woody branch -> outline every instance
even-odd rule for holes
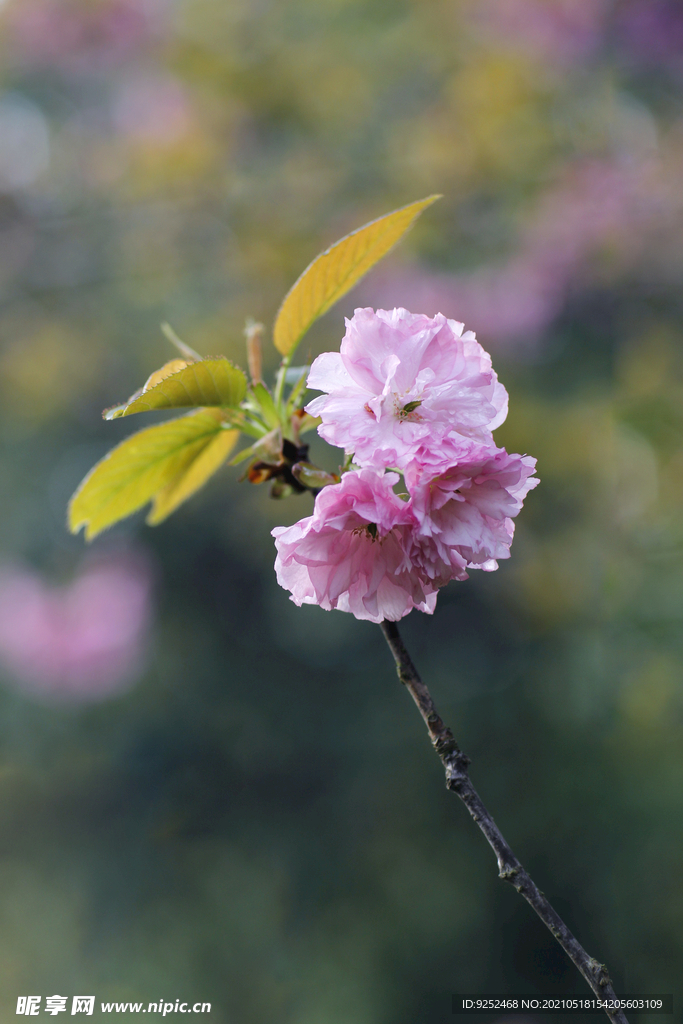
[[[511,883],[532,907],[583,976],[596,996],[608,1001],[617,999],[606,967],[588,954],[559,916],[516,857],[480,798],[469,777],[470,760],[459,748],[450,729],[439,716],[427,686],[423,682],[403,642],[395,622],[384,620],[380,626],[395,660],[398,677],[411,694],[427,727],[434,748],[444,765],[447,787],[460,797],[473,819],[485,836],[497,859],[500,878]],[[615,1024],[629,1024],[622,1010],[606,1009],[607,1016]]]

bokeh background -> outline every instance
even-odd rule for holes
[[[337,346],[354,305],[393,306],[464,320],[491,352],[512,404],[497,443],[538,456],[541,485],[527,500],[509,563],[444,590],[433,618],[413,613],[402,630],[442,712],[473,761],[473,777],[515,850],[591,953],[606,961],[621,991],[683,993],[683,789],[683,350],[683,7],[672,0],[6,0],[0,4],[0,377],[2,436],[0,563],[0,1002],[9,1020],[20,994],[95,994],[99,1000],[206,1000],[222,1024],[444,1024],[455,992],[574,994],[588,991],[518,895],[497,880],[493,856],[444,781],[415,709],[397,682],[378,627],[340,613],[294,607],[274,580],[271,528],[310,513],[309,497],[277,502],[225,470],[163,526],[149,530],[139,515],[88,546],[65,532],[65,502],[89,466],[141,422],[102,423],[100,410],[126,397],[172,354],[158,326],[167,320],[195,349],[244,361],[243,325],[248,314],[270,325],[283,293],[318,250],[373,217],[435,191],[444,193],[401,247],[317,325],[303,344],[303,358]],[[320,446],[316,456],[332,470],[336,453]]]

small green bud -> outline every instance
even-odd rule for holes
[[[318,490],[328,485],[335,484],[339,482],[338,478],[308,462],[300,461],[292,465],[292,474],[296,480],[305,487],[315,490]]]
[[[294,492],[292,486],[280,479],[274,479],[270,491],[271,498],[278,499],[283,499],[291,496]]]

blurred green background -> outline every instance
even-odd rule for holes
[[[302,356],[338,347],[344,317],[361,304],[463,319],[490,351],[512,401],[497,443],[538,456],[541,481],[519,518],[511,562],[444,590],[433,618],[414,613],[401,629],[445,719],[473,761],[472,777],[521,860],[622,991],[682,993],[683,693],[683,302],[683,8],[673,0],[5,0],[0,6],[0,376],[2,436],[0,563],[0,1003],[9,1021],[20,994],[95,994],[99,1000],[207,1000],[224,1024],[443,1024],[454,992],[586,993],[587,988],[521,899],[497,879],[494,858],[443,779],[416,711],[399,685],[379,628],[342,614],[295,608],[275,582],[270,528],[310,514],[309,496],[278,503],[226,470],[159,529],[135,517],[89,546],[66,534],[66,500],[90,465],[142,421],[102,423],[99,410],[125,398],[172,354],[158,327],[166,319],[193,348],[244,362],[244,317],[271,322],[283,293],[318,250],[365,221],[432,192],[444,192],[400,248],[310,332]],[[335,452],[320,446],[316,455],[333,469]]]

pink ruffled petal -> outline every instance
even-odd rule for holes
[[[390,310],[357,309],[352,319],[346,321],[347,329],[339,354],[325,353],[314,360],[308,384],[327,393],[309,403],[306,410],[322,419],[319,433],[326,441],[351,453],[359,465],[370,468],[403,467],[420,456],[443,468],[457,460],[458,448],[471,442],[492,445],[491,431],[503,422],[507,413],[507,392],[497,379],[488,356],[471,331],[463,333],[463,324],[438,314],[432,318],[399,308]]]
[[[410,506],[394,494],[393,487],[400,477],[396,474],[365,469],[345,474],[339,484],[328,486],[317,496],[313,515],[287,528],[279,527],[272,531],[278,553],[275,565],[278,582],[291,593],[291,599],[297,604],[315,603],[326,609],[349,611],[358,618],[380,623],[383,619],[397,620],[416,607],[432,613],[435,601],[435,588],[429,579],[416,571],[408,554],[415,522]]]

